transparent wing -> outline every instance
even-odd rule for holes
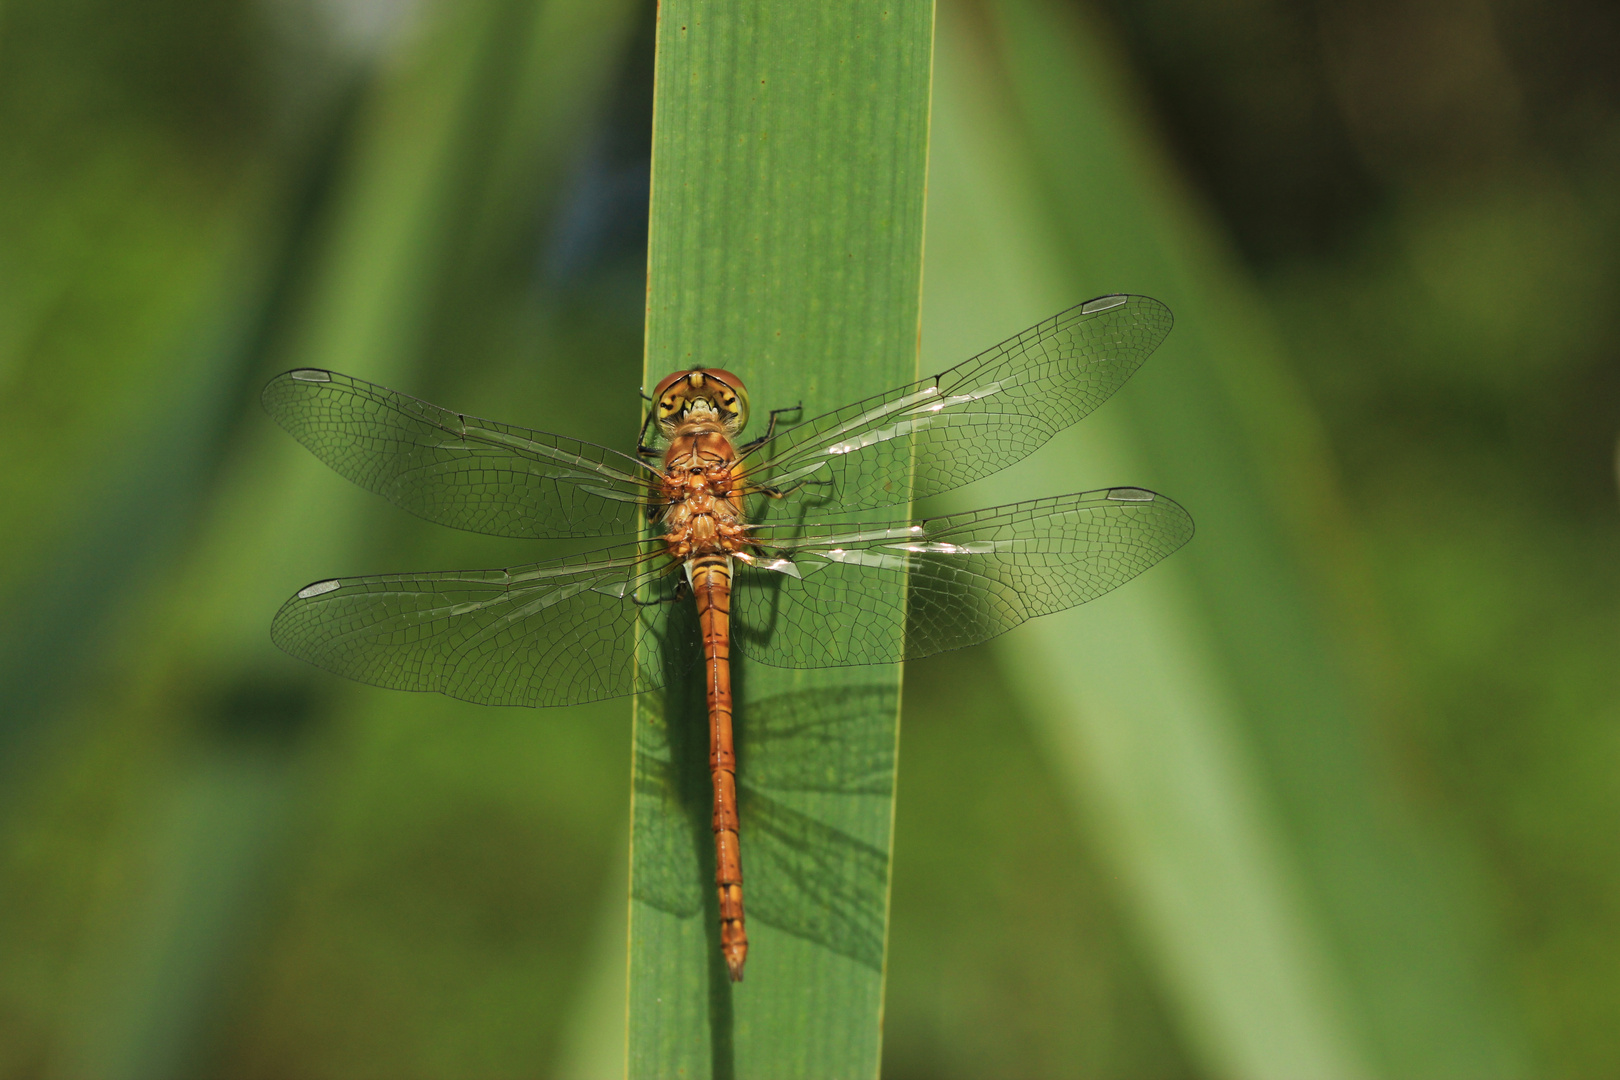
[[[1113,488],[910,522],[813,526],[792,537],[790,527],[761,527],[757,535],[763,551],[737,570],[732,601],[733,645],[742,656],[774,666],[814,667],[893,663],[981,643],[1033,618],[1082,604],[1128,581],[1184,545],[1195,531],[1189,514],[1171,499],[1138,488]]]
[[[332,579],[307,586],[286,602],[272,621],[271,639],[287,653],[345,677],[392,689],[436,692],[482,704],[544,707],[577,703],[630,694],[663,683],[662,669],[643,670],[640,684],[635,678],[637,621],[654,634],[668,634],[678,602],[661,546],[653,541],[607,549],[582,557],[508,569]]]
[[[1122,386],[1168,334],[1173,321],[1169,308],[1143,296],[1103,296],[1076,306],[941,374],[845,407],[793,427],[746,455],[750,481],[786,493],[812,508],[809,517],[903,503],[961,486],[1015,463],[1096,408]],[[761,499],[755,517],[796,515],[800,509]],[[907,485],[915,461],[915,485]]]
[[[654,496],[653,473],[639,460],[599,445],[459,414],[362,380],[319,369],[299,369],[279,375],[266,386],[261,399],[271,416],[314,454],[341,475],[419,517],[456,528],[499,536],[534,538],[612,535],[636,531],[638,510]]]

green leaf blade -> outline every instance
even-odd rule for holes
[[[677,368],[723,366],[747,381],[755,416],[801,402],[810,416],[915,379],[933,20],[932,3],[909,1],[884,10],[850,3],[664,4],[659,24],[649,262],[646,386]],[[745,902],[751,945],[745,982],[728,984],[718,952],[709,822],[706,721],[697,687],[675,688],[638,699],[631,879],[629,1076],[844,1077],[878,1072],[899,689],[899,668],[792,671],[739,663],[735,669]]]

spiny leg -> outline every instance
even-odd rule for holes
[[[825,486],[833,484],[834,480],[814,480],[806,479],[786,488],[778,488],[762,485],[748,488],[744,493],[746,495],[761,494],[773,499],[780,499],[794,493],[807,486]]]
[[[660,451],[646,442],[647,433],[653,422],[655,410],[649,408],[642,426],[638,434],[636,453],[642,457],[655,457],[659,455]]]
[[[743,445],[739,451],[739,455],[745,455],[749,453],[773,439],[779,415],[791,412],[802,411],[802,402],[793,406],[779,409],[771,410],[768,415],[768,423],[766,431],[759,437]]]

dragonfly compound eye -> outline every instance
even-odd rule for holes
[[[734,434],[742,430],[747,423],[749,408],[747,392],[741,380],[734,374],[721,369],[695,368],[670,374],[656,388],[654,395],[659,423],[667,425],[678,424],[690,412],[708,411],[718,418],[728,432]]]

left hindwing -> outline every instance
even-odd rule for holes
[[[733,636],[742,655],[779,667],[812,667],[891,663],[977,644],[1036,617],[1080,605],[1130,580],[1185,544],[1194,533],[1190,515],[1172,500],[1140,488],[1112,488],[909,522],[760,527],[755,534],[761,551],[737,569],[732,611]]]

